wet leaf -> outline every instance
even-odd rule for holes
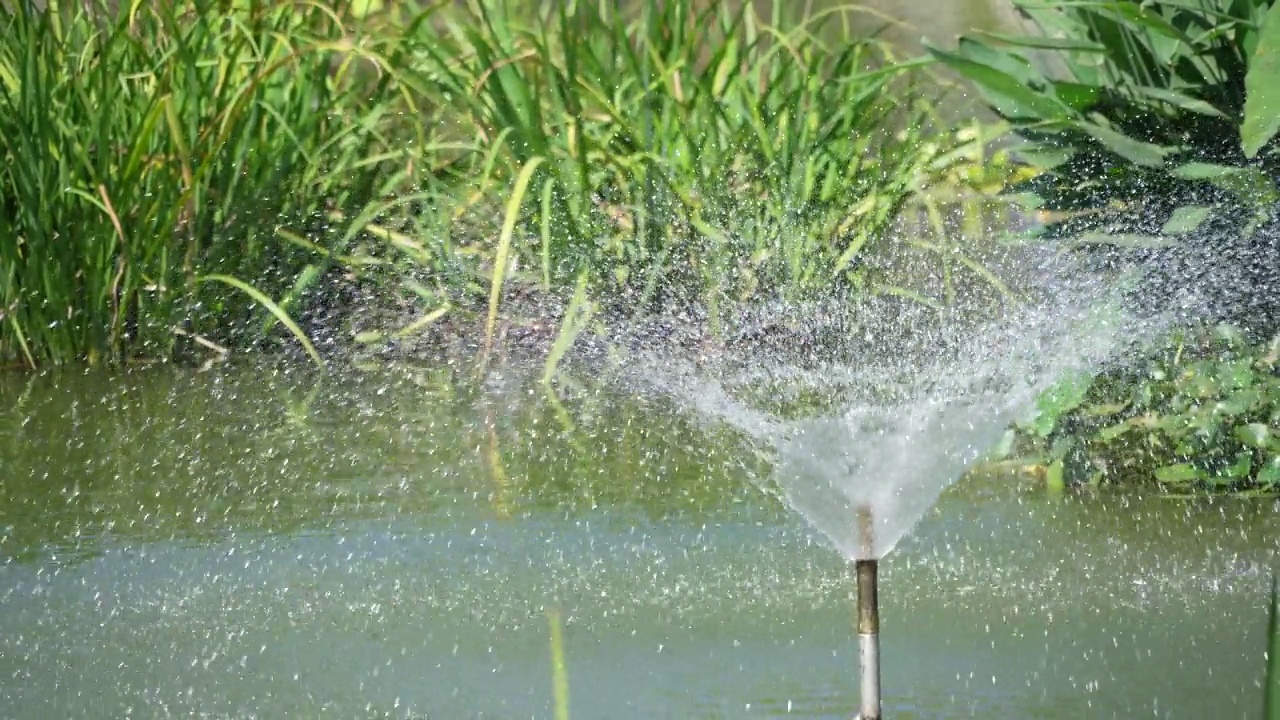
[[[1212,209],[1205,206],[1189,205],[1176,208],[1162,229],[1162,233],[1171,235],[1184,234],[1198,229],[1211,214]]]
[[[1182,179],[1193,180],[1210,180],[1226,178],[1241,174],[1245,169],[1237,166],[1225,165],[1202,162],[1190,162],[1173,169],[1171,174]]]
[[[1126,402],[1116,402],[1112,403],[1098,403],[1087,406],[1081,410],[1082,414],[1093,417],[1102,417],[1114,415],[1121,412],[1129,407],[1130,403]]]
[[[1233,194],[1248,203],[1272,203],[1280,196],[1280,192],[1267,174],[1259,168],[1227,165],[1199,162],[1191,162],[1172,169],[1171,174],[1178,178],[1186,180],[1202,180]]]
[[[1271,437],[1271,432],[1269,427],[1262,423],[1249,423],[1236,427],[1234,435],[1240,442],[1249,447],[1260,449],[1267,449],[1270,443]]]
[[[1092,376],[1084,373],[1074,373],[1064,378],[1044,392],[1038,399],[1036,404],[1037,412],[1033,420],[1026,426],[1032,433],[1041,438],[1046,438],[1053,432],[1062,416],[1078,407],[1082,402],[1091,383]]]
[[[1246,389],[1234,393],[1227,398],[1214,404],[1213,411],[1216,415],[1236,416],[1246,414],[1251,410],[1262,396],[1256,390]]]
[[[1056,99],[1035,91],[1015,77],[983,63],[927,45],[929,54],[951,69],[975,82],[993,109],[1006,117],[1036,120],[1069,120],[1073,113],[1068,106]]]
[[[1064,476],[1064,460],[1060,458],[1049,465],[1046,471],[1045,480],[1047,488],[1052,491],[1060,492],[1065,490],[1066,486]]]
[[[1256,480],[1259,484],[1268,485],[1276,485],[1280,484],[1280,454],[1274,454],[1270,459],[1260,470],[1257,476]]]
[[[1232,389],[1248,387],[1254,384],[1256,375],[1249,360],[1223,363],[1219,366],[1215,374],[1221,387]]]
[[[1250,475],[1252,469],[1253,459],[1252,453],[1248,452],[1242,452],[1237,454],[1234,461],[1225,469],[1220,478],[1224,480],[1229,479],[1233,482],[1246,478]]]
[[[1186,414],[1180,413],[1175,413],[1158,416],[1153,423],[1154,428],[1165,432],[1174,433],[1185,431],[1192,426],[1194,419]]]
[[[1104,45],[1091,41],[1075,38],[1059,38],[1013,35],[991,32],[980,32],[979,35],[1000,44],[1013,46],[1018,48],[1064,50],[1094,53],[1105,53],[1107,49]]]
[[[1108,442],[1127,433],[1135,428],[1136,424],[1131,420],[1103,428],[1099,431],[1097,435],[1100,440],[1104,442]]]
[[[1222,118],[1226,117],[1222,112],[1207,102],[1176,91],[1163,88],[1141,86],[1133,89],[1137,92],[1155,99],[1167,102],[1181,109],[1198,114]]]
[[[1256,47],[1250,59],[1248,71],[1244,79],[1245,89],[1244,115],[1240,133],[1242,148],[1246,157],[1252,159],[1272,140],[1280,129],[1280,5],[1273,5],[1263,21]]]
[[[1173,148],[1152,144],[1135,139],[1111,128],[1092,122],[1079,122],[1076,126],[1093,137],[1111,152],[1137,165],[1148,167],[1163,167],[1165,157],[1173,152]]]
[[[1188,463],[1180,463],[1157,468],[1154,472],[1155,478],[1162,483],[1173,484],[1183,484],[1206,479],[1206,474],[1203,470]]]

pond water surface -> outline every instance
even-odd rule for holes
[[[0,716],[8,718],[205,717],[216,718],[553,718],[551,621],[562,619],[572,718],[851,718],[857,708],[851,571],[805,524],[760,487],[768,466],[731,434],[708,433],[657,399],[579,389],[554,402],[514,381],[478,389],[412,371],[335,377],[257,367],[201,373],[165,367],[122,374],[68,372],[0,377]],[[1130,496],[1058,497],[1014,480],[970,478],[955,484],[881,568],[886,718],[1257,718],[1261,709],[1269,571],[1280,517],[1271,501],[1187,503]]]

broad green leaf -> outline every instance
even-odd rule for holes
[[[1113,129],[1094,122],[1077,122],[1075,126],[1092,136],[1112,152],[1138,165],[1148,167],[1161,167],[1164,163],[1164,158],[1173,152],[1174,149],[1137,140]]]
[[[1011,46],[1016,48],[1056,50],[1095,53],[1102,53],[1106,51],[1106,47],[1098,43],[1082,39],[1069,37],[1061,38],[1037,36],[1022,36],[990,32],[978,32],[979,36],[1001,45]]]
[[[1191,232],[1199,228],[1212,213],[1212,208],[1204,206],[1190,205],[1176,208],[1160,232],[1167,235],[1176,235]]]
[[[1051,170],[1071,160],[1076,155],[1076,150],[1065,147],[1053,147],[1046,145],[1031,145],[1024,147],[1020,147],[1016,150],[1020,158],[1034,167],[1043,170]],[[1031,193],[1022,193],[1020,197],[1034,198],[1035,207],[1043,206],[1043,199]]]
[[[1246,94],[1241,135],[1242,148],[1246,157],[1252,159],[1272,140],[1280,129],[1280,4],[1272,5],[1264,20],[1255,50],[1250,59],[1249,68],[1244,80]]]
[[[1262,423],[1251,423],[1242,425],[1236,427],[1234,434],[1239,441],[1248,446],[1259,449],[1265,449],[1269,446],[1271,438],[1271,432],[1268,426]]]
[[[1183,484],[1202,480],[1207,476],[1203,470],[1188,463],[1180,463],[1155,469],[1154,474],[1156,479],[1162,483],[1175,484]]]
[[[1094,106],[1102,96],[1102,91],[1099,86],[1091,84],[1068,82],[1054,82],[1053,87],[1056,97],[1076,111],[1083,112]]]
[[[1098,438],[1104,442],[1109,442],[1114,439],[1123,435],[1139,426],[1137,419],[1133,419],[1106,427],[1098,431]]]
[[[1096,3],[1108,9],[1114,10],[1132,22],[1141,25],[1146,29],[1164,37],[1189,46],[1193,44],[1192,40],[1147,3],[1130,2],[1108,2]]]
[[[1082,409],[1082,414],[1092,417],[1104,417],[1114,415],[1121,412],[1131,405],[1129,402],[1114,402],[1112,403],[1099,403],[1093,404]]]
[[[1025,428],[1039,437],[1044,438],[1050,435],[1063,415],[1079,407],[1087,392],[1093,376],[1086,373],[1073,373],[1052,386],[1042,393],[1037,400],[1035,417],[1028,422],[1023,424]]]
[[[1267,463],[1260,469],[1256,478],[1257,483],[1268,485],[1280,485],[1280,454],[1273,454]]]
[[[1210,180],[1228,177],[1236,175],[1243,171],[1242,167],[1200,162],[1190,162],[1175,168],[1170,172],[1175,176],[1183,179],[1194,180]]]
[[[1069,120],[1073,114],[1071,109],[1057,99],[1031,89],[1014,77],[993,67],[975,61],[965,57],[930,46],[926,46],[930,55],[955,71],[975,82],[993,108],[1005,117],[1028,120]]]
[[[1228,466],[1223,471],[1221,479],[1230,482],[1234,482],[1247,477],[1251,474],[1253,462],[1253,456],[1251,452],[1241,452],[1236,455],[1235,460]]]
[[[1182,179],[1207,181],[1219,188],[1234,194],[1241,200],[1247,203],[1265,205],[1280,201],[1280,190],[1262,169],[1254,167],[1243,167],[1202,163],[1188,163],[1173,170],[1171,174]]]
[[[1064,491],[1066,487],[1064,472],[1064,460],[1059,458],[1048,466],[1046,470],[1045,480],[1047,488],[1052,491],[1059,492]]]
[[[968,60],[994,68],[1016,79],[1025,85],[1035,82],[1044,83],[1044,78],[1031,64],[1026,58],[1015,53],[998,50],[969,38],[962,37],[959,41],[957,50],[958,54]]]
[[[1225,362],[1216,366],[1214,374],[1219,384],[1224,388],[1234,389],[1250,387],[1256,382],[1257,377],[1250,361],[1246,360],[1240,360],[1232,362]]]
[[[1228,116],[1207,102],[1176,91],[1163,88],[1143,86],[1137,86],[1132,89],[1142,95],[1169,103],[1183,110],[1209,116],[1224,118]]]

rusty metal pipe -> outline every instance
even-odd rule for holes
[[[857,628],[859,647],[860,685],[860,705],[859,720],[882,720],[881,709],[878,588],[878,562],[874,554],[873,518],[869,507],[863,506],[857,512],[862,542],[862,557],[855,562],[857,585]]]

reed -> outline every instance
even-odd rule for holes
[[[18,357],[31,366],[49,362],[119,360],[131,355],[169,356],[179,337],[203,333],[249,344],[274,328],[276,319],[242,285],[277,299],[281,310],[316,284],[325,269],[324,256],[276,239],[277,226],[291,228],[324,246],[324,211],[360,206],[378,191],[378,183],[402,157],[395,152],[386,117],[405,100],[391,79],[394,39],[364,35],[344,7],[308,2],[198,2],[50,4],[44,11],[22,2],[0,5],[0,356]],[[201,282],[205,278],[235,277],[239,283]]]
[[[682,302],[700,302],[714,313],[719,304],[765,297],[791,298],[869,282],[860,257],[888,236],[894,220],[910,197],[945,171],[949,137],[934,132],[931,96],[915,62],[896,62],[891,49],[872,38],[835,37],[822,28],[862,8],[846,5],[797,21],[780,0],[761,13],[753,3],[637,2],[624,12],[611,2],[506,3],[494,0],[441,9],[430,22],[419,23],[419,87],[441,110],[458,143],[473,143],[486,158],[464,182],[455,213],[472,224],[453,228],[458,244],[489,260],[488,334],[504,284],[514,282],[545,291],[574,288],[581,272],[588,272],[592,293],[635,315]]]
[[[398,330],[383,320],[349,333],[360,344],[402,340],[437,327],[469,327],[484,335],[481,365],[487,364],[511,298],[555,296],[603,324],[695,304],[716,324],[723,305],[758,300],[793,300],[843,291],[897,291],[866,257],[880,248],[904,244],[898,223],[906,205],[968,161],[958,134],[942,132],[932,108],[939,87],[921,73],[926,60],[899,62],[887,44],[830,30],[864,9],[850,4],[797,20],[789,4],[634,1],[624,13],[613,2],[509,2],[333,5],[305,0],[208,0],[126,5],[98,0],[36,11],[26,2],[0,6],[0,354],[29,364],[171,357],[192,340],[221,352],[291,335],[314,360],[321,356],[302,317],[310,307],[334,307],[337,284],[365,281],[406,319]],[[558,347],[570,344],[585,321],[570,313]],[[957,264],[954,247],[937,245],[938,262]]]

